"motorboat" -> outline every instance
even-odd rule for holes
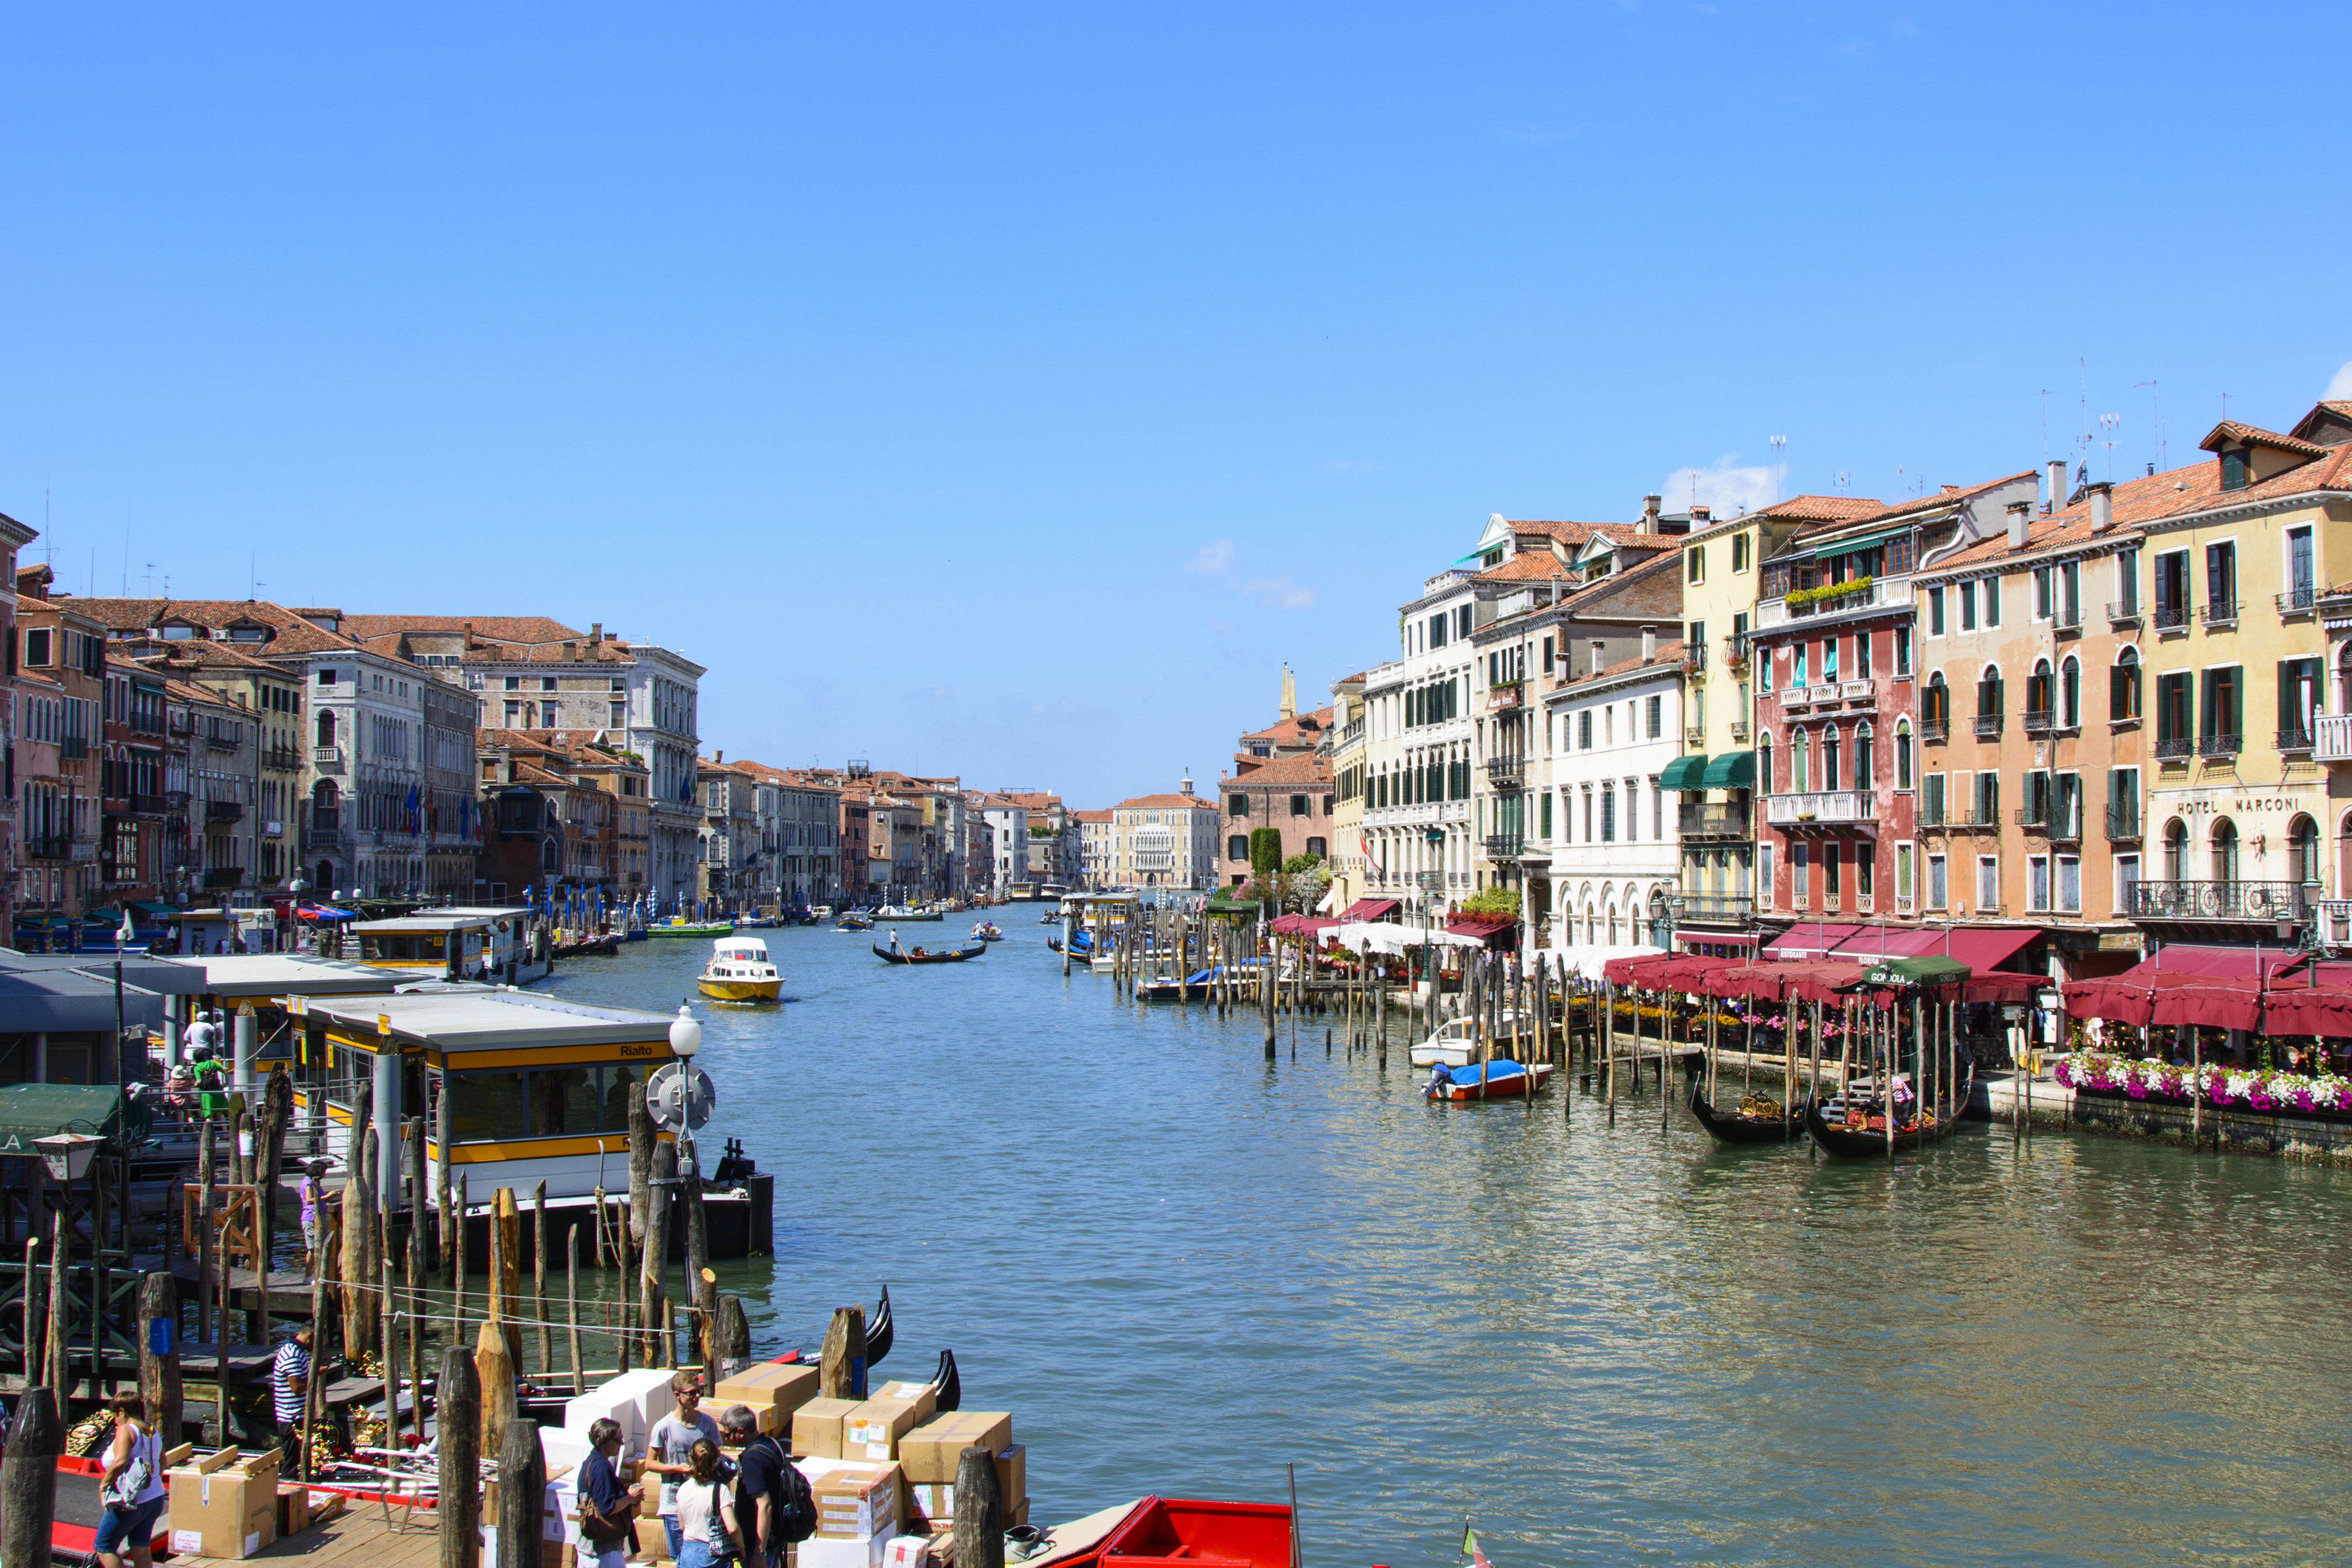
[[[781,975],[772,961],[763,939],[738,935],[718,940],[705,969],[697,979],[699,993],[714,1000],[739,1003],[773,1002],[780,998]]]
[[[843,931],[871,931],[875,925],[873,920],[863,912],[854,910],[845,913],[835,923],[835,929]]]
[[[1424,1090],[1424,1099],[1451,1102],[1464,1102],[1492,1099],[1526,1097],[1543,1089],[1555,1069],[1546,1062],[1529,1065],[1500,1058],[1480,1064],[1476,1063],[1451,1068],[1442,1080],[1433,1079]]]
[[[1442,1064],[1454,1068],[1475,1063],[1479,1047],[1483,1020],[1473,1016],[1448,1020],[1423,1042],[1409,1048],[1410,1066],[1423,1068]],[[1502,1027],[1496,1036],[1498,1049],[1517,1039],[1517,1015],[1507,1011],[1502,1016]]]
[[[692,921],[682,916],[674,916],[669,921],[649,926],[647,935],[658,938],[690,938],[725,935],[733,930],[732,922],[725,921]]]
[[[886,906],[876,912],[878,920],[903,922],[935,921],[943,921],[944,914],[937,910],[920,910],[908,906]]]
[[[993,921],[985,920],[971,927],[971,934],[975,939],[984,942],[995,942],[1003,940],[1004,933]]]

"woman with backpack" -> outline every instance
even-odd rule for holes
[[[152,1568],[151,1541],[166,1496],[161,1436],[147,1426],[144,1400],[137,1393],[121,1393],[111,1400],[115,1428],[101,1481],[102,1516],[95,1534],[94,1550],[104,1568]]]
[[[720,1477],[719,1446],[705,1436],[695,1441],[688,1454],[688,1476],[677,1488],[680,1545],[675,1568],[726,1568],[740,1558],[738,1524],[731,1486]]]

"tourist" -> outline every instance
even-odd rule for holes
[[[702,1394],[698,1373],[680,1370],[670,1381],[677,1409],[656,1423],[648,1436],[648,1449],[644,1468],[662,1477],[659,1506],[672,1561],[678,1559],[681,1543],[677,1479],[689,1473],[688,1459],[696,1441],[708,1438],[715,1455],[719,1434],[716,1422],[698,1411]]]
[[[298,1188],[300,1228],[304,1246],[303,1272],[305,1279],[312,1277],[320,1241],[320,1206],[323,1194],[321,1180],[326,1173],[326,1163],[315,1160],[309,1163]]]
[[[300,1427],[306,1412],[307,1394],[312,1371],[310,1356],[314,1328],[306,1321],[279,1347],[273,1361],[271,1378],[276,1432],[284,1451],[284,1465],[290,1469],[296,1465],[302,1437]]]
[[[786,1549],[813,1534],[815,1521],[814,1499],[807,1483],[773,1436],[759,1433],[755,1415],[747,1405],[734,1405],[719,1417],[722,1436],[729,1447],[740,1450],[736,1460],[739,1477],[733,1505],[740,1528],[748,1568],[783,1568]]]
[[[642,1495],[642,1485],[622,1486],[615,1466],[625,1435],[617,1422],[606,1417],[592,1422],[588,1433],[593,1450],[582,1467],[579,1489],[582,1500],[582,1539],[587,1550],[582,1554],[591,1568],[623,1568],[634,1542],[632,1520]]]
[[[698,1437],[688,1449],[686,1480],[676,1489],[678,1494],[677,1513],[667,1521],[675,1543],[674,1568],[714,1568],[735,1562],[739,1554],[736,1548],[738,1516],[730,1489],[723,1482],[718,1442],[712,1437]]]
[[[104,1568],[124,1568],[126,1562],[139,1568],[152,1568],[151,1541],[166,1496],[161,1437],[147,1426],[145,1402],[138,1393],[123,1392],[111,1398],[115,1429],[101,1479],[102,1514],[95,1534],[94,1550]]]

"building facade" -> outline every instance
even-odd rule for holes
[[[1653,641],[1633,658],[1609,664],[1568,665],[1546,685],[1540,700],[1540,734],[1530,734],[1522,761],[1530,865],[1542,864],[1548,875],[1529,885],[1551,894],[1547,905],[1529,900],[1522,910],[1533,937],[1552,946],[1667,944],[1680,871],[1679,816],[1664,780],[1665,770],[1683,752],[1684,646]]]
[[[1178,792],[1136,797],[1118,803],[1112,810],[1114,879],[1120,886],[1203,891],[1215,888],[1218,878],[1218,813],[1216,804],[1195,796],[1187,777]]]

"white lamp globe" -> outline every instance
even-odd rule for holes
[[[681,1058],[691,1059],[698,1049],[703,1027],[692,1016],[688,1006],[682,1004],[677,1018],[669,1026],[669,1040],[674,1053]]]

